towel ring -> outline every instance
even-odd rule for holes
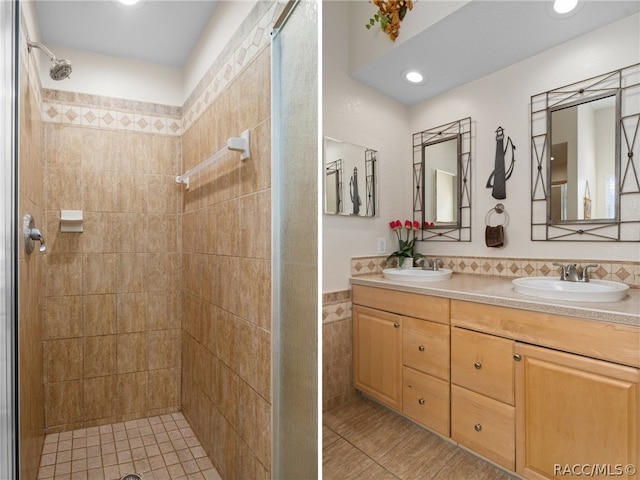
[[[489,222],[489,221],[493,213],[502,214],[505,216],[503,226],[505,226],[508,224],[509,218],[508,214],[503,204],[499,202],[496,206],[488,211],[485,217],[485,224],[490,227]]]

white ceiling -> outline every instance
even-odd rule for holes
[[[186,61],[196,42],[217,6],[218,0],[142,0],[137,5],[127,7],[114,0],[65,1],[53,0],[36,0],[35,3],[43,44],[93,52],[111,56],[138,60],[176,67],[182,67]]]
[[[577,12],[567,18],[559,18],[550,12],[550,0],[473,0],[413,37],[401,43],[353,73],[353,77],[406,105],[411,105],[486,75],[610,23],[640,12],[640,0],[582,0]],[[136,6],[127,8],[115,0],[62,1],[58,0],[35,0],[43,44],[88,51],[182,68],[219,0],[143,0]],[[428,78],[427,84],[418,86],[408,85],[401,77],[401,72],[409,68],[416,68],[423,71]],[[414,12],[420,8],[429,8],[429,0],[415,2]]]
[[[564,18],[560,18],[550,10],[552,2],[539,0],[530,1],[522,0],[513,1],[473,0],[420,33],[398,45],[353,73],[353,77],[406,105],[412,105],[438,94],[482,77],[555,46],[580,36],[605,25],[637,13],[640,9],[640,0],[617,1],[613,0],[582,0],[576,12]],[[426,84],[417,86],[410,85],[401,78],[401,73],[410,68],[419,69],[429,78]],[[413,13],[420,7],[428,8],[428,3],[421,0],[415,4]]]

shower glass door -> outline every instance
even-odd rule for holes
[[[318,2],[309,0],[289,2],[282,17],[276,23],[272,37],[272,286],[273,319],[272,324],[272,479],[312,479],[318,477],[318,258],[318,181],[319,177],[318,146]]]
[[[15,251],[15,177],[15,152],[16,120],[15,116],[16,68],[16,36],[17,28],[15,24],[16,2],[2,1],[0,5],[0,184],[0,234],[2,245],[0,252],[0,478],[5,479],[16,478],[16,459],[17,429],[15,395]]]

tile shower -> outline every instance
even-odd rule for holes
[[[41,475],[49,475],[53,440],[64,438],[117,429],[124,430],[148,419],[161,422],[175,417],[190,428],[222,478],[268,478],[271,465],[271,429],[270,152],[271,147],[269,27],[279,7],[267,2],[258,5],[230,43],[226,58],[219,58],[182,108],[41,89],[31,59],[23,54],[21,94],[20,215],[30,210],[46,237],[47,252],[20,256],[20,313],[22,450],[21,465],[23,478],[37,478],[41,451],[47,451]],[[241,165],[232,153],[194,181],[187,192],[174,178],[221,148],[228,138],[250,129],[252,158]],[[84,233],[59,233],[60,209],[84,210]],[[109,466],[101,458],[105,476]]]

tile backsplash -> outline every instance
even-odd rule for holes
[[[447,268],[456,273],[499,276],[504,277],[543,276],[554,276],[559,275],[559,270],[553,263],[568,263],[566,259],[537,259],[515,258],[477,257],[454,257],[440,256],[439,261],[440,268]],[[585,265],[589,263],[595,263],[599,266],[591,270],[592,278],[621,282],[626,284],[633,288],[640,288],[640,262],[602,260],[580,260],[577,265]],[[357,276],[380,273],[387,267],[386,256],[364,256],[362,257],[353,257],[351,261],[351,276]]]

